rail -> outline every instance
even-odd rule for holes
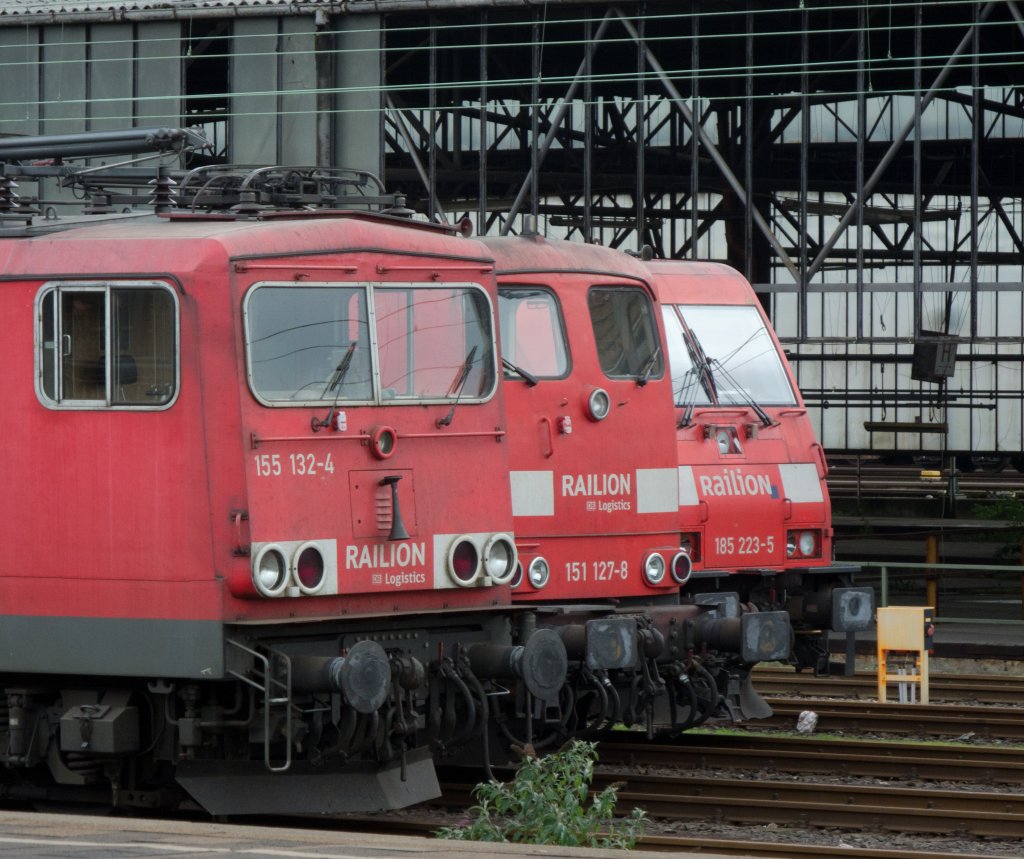
[[[849,563],[861,565],[862,571],[877,570],[880,576],[879,608],[890,606],[890,586],[891,572],[912,571],[919,574],[921,570],[925,570],[925,604],[935,608],[935,622],[950,623],[977,623],[982,620],[986,623],[1019,626],[1024,626],[1024,566],[1017,564],[1010,565],[921,562],[879,562],[875,560],[854,560]],[[938,585],[940,573],[953,571],[972,573],[1012,573],[1019,577],[1020,587],[1017,601],[1019,605],[1020,618],[962,617],[941,614]]]

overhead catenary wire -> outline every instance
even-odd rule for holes
[[[304,37],[365,35],[380,36],[386,33],[392,38],[403,33],[426,34],[450,31],[455,41],[449,44],[439,42],[440,49],[447,51],[477,51],[484,47],[493,51],[517,48],[531,51],[536,45],[534,40],[499,41],[491,38],[485,43],[465,40],[466,28],[432,24],[417,28],[387,27],[330,29],[250,33],[236,32],[206,37],[207,41],[237,45],[274,36],[295,39]],[[20,47],[48,47],[58,44],[65,49],[127,46],[133,49],[142,43],[149,45],[190,43],[194,38],[186,34],[182,37],[155,37],[150,35],[120,39],[61,39],[55,42],[7,42],[0,47],[13,52]],[[730,33],[710,33],[702,29],[697,37],[684,33],[660,34],[649,31],[644,40],[650,44],[670,43],[684,45],[695,38],[700,42],[737,41],[738,35]],[[761,64],[754,70],[742,64],[730,67],[701,67],[701,72],[733,73],[743,71],[758,77],[773,78],[780,69],[789,69],[796,75],[804,68],[801,62]],[[386,44],[369,48],[336,48],[324,52],[338,56],[352,54],[383,54],[428,52],[432,49],[425,37],[420,44],[392,47]],[[548,33],[559,24],[581,26],[584,18],[556,22],[546,21],[542,47],[585,47],[585,38],[552,38]],[[288,52],[239,50],[234,46],[231,51],[202,53],[204,58],[217,59],[288,56]],[[823,36],[820,30],[803,31],[788,29],[783,31],[764,31],[751,34],[754,40]],[[851,74],[856,71],[855,61],[843,68],[840,61],[814,61],[809,64],[811,69],[828,68]],[[631,36],[608,34],[602,41],[603,45],[632,44]],[[894,57],[867,58],[869,64],[900,70],[908,67],[894,66]],[[486,30],[514,27],[520,29],[530,22],[524,20],[511,23],[487,23]],[[923,30],[943,31],[967,22],[924,24]],[[197,57],[186,50],[177,54],[159,54],[156,59],[177,59],[183,61]],[[978,24],[982,30],[1016,25],[1011,22],[995,20]],[[851,35],[857,32],[854,26],[826,30],[824,35]],[[29,58],[20,62],[7,56],[2,65],[33,64]],[[98,63],[119,61],[117,57],[96,57]],[[980,60],[987,60],[992,55],[986,51],[975,56]],[[650,29],[652,23],[651,16],[642,16]],[[626,15],[622,20],[637,21],[641,19]],[[994,57],[987,65],[999,67]],[[912,32],[911,26],[896,28]],[[939,59],[938,55],[921,59]],[[40,33],[47,29],[36,26]],[[65,62],[78,62],[73,57]],[[140,56],[139,60],[154,59]]]

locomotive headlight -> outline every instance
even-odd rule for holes
[[[788,558],[810,558],[820,556],[821,537],[820,532],[813,530],[791,531],[787,533],[786,553]]]
[[[717,432],[715,437],[718,448],[720,454],[728,454],[732,452],[731,447],[731,437],[729,431],[724,429],[719,429]]]
[[[451,576],[457,584],[464,587],[471,585],[476,578],[480,569],[480,555],[474,543],[468,537],[460,537],[453,542],[448,552],[448,568]]]
[[[818,543],[817,536],[814,531],[804,531],[799,534],[798,543],[798,547],[801,555],[805,557],[812,557],[816,555]]]
[[[326,565],[320,549],[314,544],[303,544],[295,554],[292,573],[294,582],[302,593],[309,595],[317,593],[324,586]]]
[[[549,566],[545,559],[541,557],[536,557],[530,562],[527,572],[528,579],[531,585],[536,589],[542,589],[549,582],[550,572]]]
[[[691,558],[688,552],[684,550],[680,550],[673,558],[671,563],[670,570],[672,578],[678,585],[685,585],[689,579],[692,572],[692,563]]]
[[[512,579],[515,573],[517,565],[517,553],[514,543],[507,535],[499,534],[490,538],[485,545],[483,555],[483,569],[495,584],[504,584]]]
[[[397,434],[394,429],[388,426],[379,425],[372,428],[369,437],[369,444],[372,454],[377,458],[383,460],[390,458],[394,452],[397,444]]]
[[[611,407],[610,396],[604,389],[595,387],[589,389],[586,407],[587,415],[591,420],[596,422],[604,420],[608,416]]]
[[[657,586],[661,584],[666,574],[666,563],[664,558],[660,553],[652,552],[644,559],[643,570],[644,577],[647,583],[652,586]]]
[[[271,544],[263,547],[253,560],[253,585],[260,594],[267,597],[277,597],[284,593],[289,581],[289,574],[288,565],[283,552],[280,547]]]
[[[684,533],[680,535],[680,550],[688,555],[691,561],[699,561],[701,558],[699,533]]]
[[[795,556],[797,549],[797,537],[795,532],[788,532],[786,542],[786,554],[787,558],[791,558]]]

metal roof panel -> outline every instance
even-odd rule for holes
[[[186,13],[191,10],[239,7],[291,7],[295,9],[311,9],[321,5],[331,5],[314,0],[21,0],[0,0],[0,17],[36,17],[55,19],[65,15],[76,15],[92,13],[123,13],[149,10],[168,12]]]

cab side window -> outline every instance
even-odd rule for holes
[[[48,285],[40,292],[37,302],[37,380],[40,399],[49,407],[97,409],[104,408],[161,408],[171,403],[177,391],[177,310],[173,292],[163,284],[139,284],[123,285],[93,283]]]
[[[651,303],[643,290],[629,287],[595,287],[588,292],[588,304],[601,368],[605,375],[612,378],[661,378],[664,368],[664,362]]]
[[[503,287],[499,289],[499,314],[503,356],[514,365],[539,378],[565,378],[569,369],[569,358],[561,312],[555,296],[547,290],[537,287]],[[506,368],[506,375],[512,372]]]

